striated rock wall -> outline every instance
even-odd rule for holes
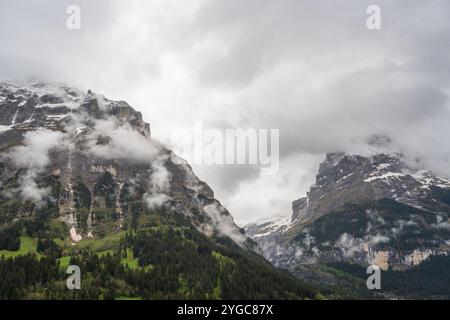
[[[0,169],[0,205],[16,198],[19,208],[15,208],[15,216],[4,220],[8,224],[20,214],[33,215],[38,208],[52,207],[52,213],[69,226],[71,239],[75,242],[88,235],[95,236],[99,232],[118,230],[136,222],[142,212],[154,210],[176,211],[187,217],[195,227],[210,236],[217,235],[228,236],[240,244],[246,240],[242,230],[236,226],[230,214],[214,197],[213,191],[193,173],[192,168],[163,146],[151,138],[150,125],[144,122],[141,114],[123,101],[113,101],[90,91],[84,93],[67,86],[42,83],[0,83]],[[48,184],[49,178],[53,184],[51,188]]]

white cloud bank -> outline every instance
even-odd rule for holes
[[[39,205],[42,204],[42,200],[49,194],[50,190],[47,188],[42,188],[37,185],[36,180],[39,174],[43,173],[50,162],[49,153],[51,150],[62,146],[64,134],[58,131],[53,131],[46,129],[40,129],[27,132],[24,137],[24,145],[15,147],[6,155],[17,167],[26,169],[25,174],[21,176],[19,182],[20,184],[19,191],[24,199],[31,201]]]
[[[327,151],[344,150],[360,151],[363,138],[373,134],[390,135],[397,149],[413,156],[421,156],[425,166],[449,176],[450,143],[450,108],[449,104],[450,24],[448,18],[448,0],[431,1],[411,0],[406,8],[404,1],[380,0],[382,29],[370,32],[366,27],[366,9],[372,2],[364,0],[337,1],[259,0],[197,0],[193,1],[159,0],[136,0],[131,3],[115,0],[77,1],[82,11],[81,31],[66,30],[66,16],[67,1],[23,1],[5,0],[0,3],[0,66],[2,78],[21,78],[34,75],[94,89],[114,99],[124,99],[144,113],[145,119],[151,123],[154,137],[168,142],[172,132],[179,127],[190,129],[195,121],[203,121],[206,126],[218,128],[280,128],[280,171],[271,184],[252,167],[206,166],[194,168],[201,178],[211,184],[217,195],[239,222],[246,222],[255,218],[275,214],[290,214],[290,201],[303,195],[313,181],[317,164]]]

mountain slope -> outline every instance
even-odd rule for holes
[[[93,299],[129,297],[152,298],[313,298],[317,292],[291,276],[274,268],[267,261],[248,250],[254,245],[235,224],[231,215],[215,198],[212,189],[197,178],[188,164],[151,138],[150,126],[142,120],[142,115],[123,101],[113,101],[90,91],[84,93],[64,85],[29,83],[0,83],[0,258],[0,278],[5,279],[0,286],[0,298],[80,298]],[[72,291],[65,288],[65,269],[70,263],[80,266],[83,276],[82,289]]]
[[[397,154],[378,154],[368,157],[338,153],[328,154],[321,165],[314,184],[305,198],[301,198],[293,202],[293,210],[291,218],[281,224],[266,223],[262,224],[253,224],[246,227],[247,232],[260,246],[265,257],[276,265],[290,270],[301,277],[317,277],[311,270],[325,264],[346,263],[355,264],[365,267],[371,264],[378,265],[382,270],[401,271],[412,269],[434,256],[447,256],[450,251],[450,201],[450,180],[439,177],[428,171],[416,169]],[[325,276],[320,281],[328,281]]]
[[[108,226],[108,230],[120,229],[121,225],[134,223],[132,216],[128,212],[133,205],[166,205],[189,216],[197,228],[205,232],[214,232],[227,229],[235,241],[244,241],[243,233],[234,224],[228,212],[215,200],[212,190],[195,176],[189,166],[151,138],[149,125],[143,122],[141,115],[124,102],[111,101],[91,92],[84,94],[66,87],[57,87],[38,83],[31,86],[3,85],[1,90],[3,98],[0,143],[2,153],[1,180],[4,199],[21,199],[20,207],[17,211],[18,216],[26,216],[40,209],[44,204],[68,224],[72,231],[74,241],[96,231],[98,217],[105,214],[115,215],[115,221]]]

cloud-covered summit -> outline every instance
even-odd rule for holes
[[[447,1],[378,1],[382,19],[381,30],[371,31],[366,28],[366,8],[373,3],[368,1],[302,1],[292,0],[274,1],[200,0],[187,2],[173,1],[135,1],[131,4],[120,1],[20,1],[5,0],[0,5],[0,60],[1,78],[8,79],[36,76],[77,84],[85,89],[93,88],[114,98],[123,98],[139,108],[146,120],[152,122],[154,135],[167,143],[175,128],[192,128],[194,122],[201,120],[207,126],[226,128],[280,128],[280,173],[269,179],[250,166],[203,166],[196,168],[202,178],[210,182],[217,194],[239,221],[245,222],[264,215],[287,214],[290,210],[290,202],[306,191],[314,179],[314,174],[325,153],[332,151],[365,152],[367,138],[375,134],[389,136],[395,149],[413,158],[420,157],[427,167],[448,176],[450,149],[448,142],[450,117],[448,100],[450,77],[448,70],[450,42],[449,6]],[[81,30],[67,30],[66,25],[66,8],[71,3],[81,7],[82,21]]]

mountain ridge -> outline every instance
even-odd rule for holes
[[[30,151],[39,151],[30,146],[40,140],[48,140],[49,145],[42,146],[48,154],[47,165],[53,177],[61,181],[63,192],[59,198],[59,213],[71,228],[77,228],[77,221],[73,214],[75,201],[82,203],[81,199],[74,199],[73,186],[80,177],[83,182],[78,187],[83,189],[90,199],[84,199],[92,204],[86,204],[90,212],[87,222],[90,228],[92,221],[92,206],[114,208],[118,214],[125,209],[119,206],[121,189],[133,179],[141,179],[139,172],[150,172],[148,179],[155,178],[154,185],[144,186],[142,180],[140,187],[145,189],[146,202],[150,205],[172,201],[174,206],[182,208],[188,215],[192,215],[191,209],[195,209],[209,217],[213,225],[218,216],[230,216],[225,208],[215,199],[212,189],[197,178],[188,164],[151,138],[150,125],[144,122],[141,113],[136,111],[124,101],[113,101],[89,91],[85,94],[66,86],[48,85],[40,82],[25,86],[2,84],[0,88],[1,97],[10,103],[2,105],[2,111],[0,139],[0,150],[9,152],[8,157],[13,160],[16,155],[24,157],[14,165],[18,166],[31,164],[33,166],[42,165],[25,156],[27,143]],[[94,180],[101,175],[105,175],[105,184],[110,174],[115,181],[108,186],[113,194],[107,200],[103,194],[96,199]],[[243,234],[230,218],[228,228],[237,240]],[[199,229],[206,233],[213,233],[215,227],[196,221]],[[15,148],[15,144],[25,143],[25,147]],[[52,152],[52,148],[61,152]],[[47,168],[39,168],[40,172]],[[1,174],[6,175],[6,169]],[[31,178],[26,181],[33,182]]]
[[[310,189],[306,197],[293,201],[291,219],[273,227],[269,222],[259,225],[249,225],[245,227],[247,234],[259,244],[265,257],[278,266],[294,270],[297,265],[337,261],[349,261],[363,265],[377,264],[384,270],[391,268],[402,270],[418,265],[432,255],[449,254],[449,222],[450,206],[447,198],[450,193],[450,183],[448,179],[436,176],[430,171],[414,168],[406,163],[401,154],[376,154],[366,157],[341,153],[331,153],[326,156],[319,169],[315,183]]]
[[[276,269],[266,260],[251,250],[255,245],[234,222],[233,217],[214,196],[213,190],[196,176],[188,163],[151,138],[150,125],[144,122],[141,114],[123,101],[113,101],[91,91],[84,93],[68,86],[37,82],[17,84],[0,82],[0,278],[5,279],[0,285],[0,299],[306,299],[312,299],[321,296],[317,290],[283,271]],[[81,290],[69,290],[66,285],[68,265],[79,266],[82,276]]]

